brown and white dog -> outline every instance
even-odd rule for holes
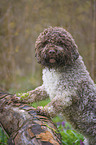
[[[43,30],[45,31],[41,33],[37,39],[35,47],[37,61],[43,66],[44,66],[42,80],[43,78],[43,85],[39,87],[32,91],[32,93],[29,98],[29,101],[32,102],[44,99],[49,96],[51,101],[50,103],[43,108],[44,107],[39,107],[40,111],[44,113],[53,117],[57,115],[59,113],[61,113],[68,122],[70,122],[74,129],[83,134],[88,139],[86,143],[86,144],[92,145],[96,145],[96,87],[87,70],[85,66],[81,56],[79,54],[77,46],[75,42],[70,33],[68,33],[65,29],[57,27],[48,27],[50,28]]]

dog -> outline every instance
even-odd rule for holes
[[[78,48],[73,38],[70,33],[65,30],[64,28],[58,27],[50,27],[46,29],[38,36],[38,37],[36,41],[35,48],[35,53],[38,63],[40,63],[43,67],[43,77],[42,75],[43,82],[42,86],[39,87],[32,91],[30,95],[29,96],[29,102],[34,102],[45,99],[45,98],[50,97],[51,102],[49,103],[44,107],[38,107],[38,108],[40,112],[50,116],[51,117],[53,117],[60,113],[72,126],[72,127],[87,138],[86,145],[96,145],[96,87],[88,72],[80,55],[78,51]]]

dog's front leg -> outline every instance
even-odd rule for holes
[[[43,85],[38,87],[34,90],[26,92],[28,93],[15,94],[16,98],[17,96],[18,102],[29,103],[37,102],[38,101],[43,100],[49,97],[49,96],[45,90],[45,88]]]
[[[65,96],[67,97],[61,96],[57,96],[53,98],[50,103],[48,103],[45,107],[39,106],[37,108],[37,112],[43,115],[45,115],[49,117],[55,117],[57,114],[62,113],[64,109],[72,104],[72,100],[71,96]]]

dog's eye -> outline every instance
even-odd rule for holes
[[[45,41],[42,46],[43,49],[48,43],[49,42]]]
[[[65,51],[64,50],[64,48],[59,46],[55,46],[57,47],[55,48],[57,52]]]
[[[58,46],[58,50],[63,51],[64,50],[63,47]]]

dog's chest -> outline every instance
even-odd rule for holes
[[[46,68],[46,69],[43,70],[43,78],[42,76],[43,81],[43,85],[44,85],[46,90],[50,97],[50,99],[52,99],[57,95],[62,95],[62,94],[64,90],[64,86],[67,86],[66,81],[65,79],[65,83],[63,80],[62,82],[62,73],[60,73],[56,71],[53,69],[50,70]]]

